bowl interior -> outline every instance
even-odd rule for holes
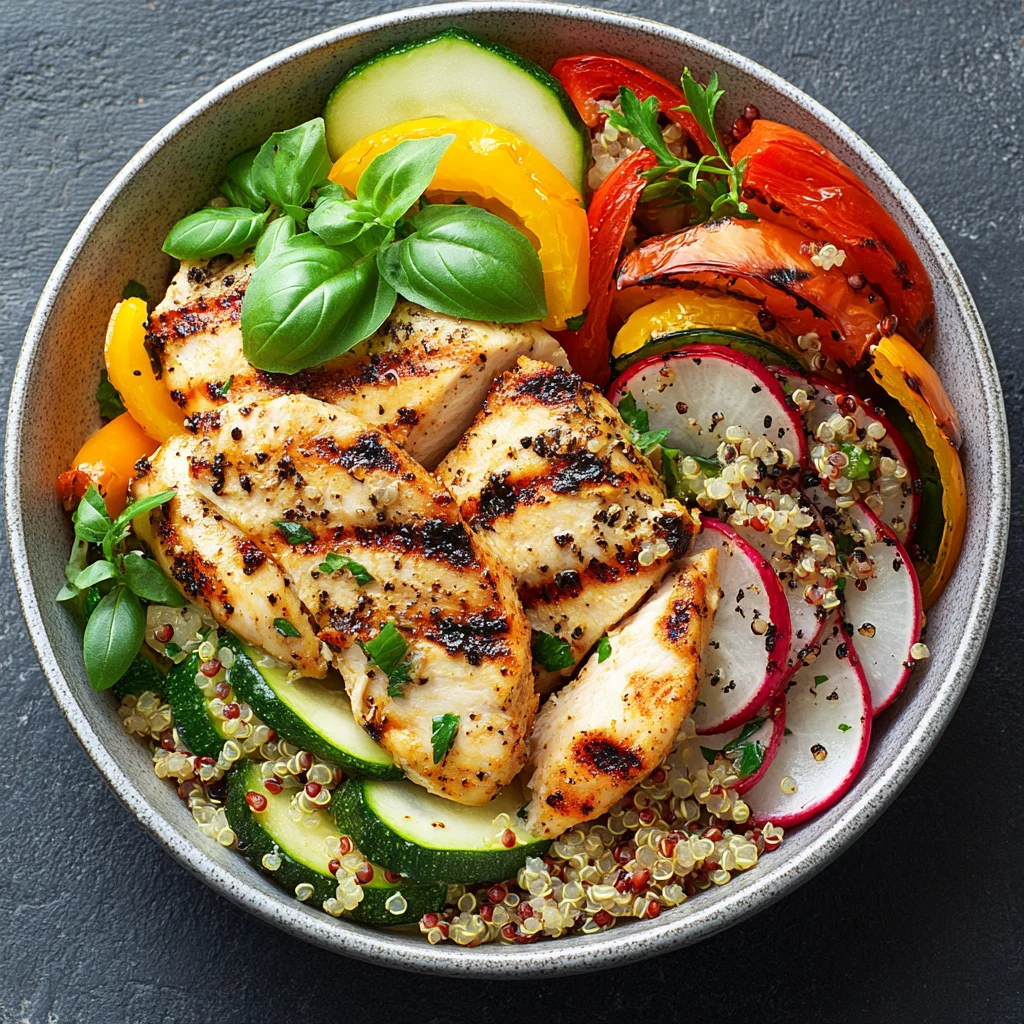
[[[999,584],[1006,516],[1007,458],[1002,407],[993,361],[972,301],[950,256],[916,203],[870,149],[828,113],[778,78],[729,51],[666,27],[600,12],[552,5],[501,3],[428,8],[388,15],[310,40],[247,71],[215,90],[148,144],[99,201],[75,236],[49,282],[30,330],[12,394],[7,450],[8,517],[16,573],[34,642],[59,702],[91,755],[129,808],[177,858],[232,899],[311,941],[346,953],[416,970],[520,974],[583,969],[634,959],[702,937],[736,922],[807,878],[863,830],[909,778],[953,712],[979,652]],[[836,808],[790,834],[781,852],[765,859],[758,868],[656,920],[598,936],[525,947],[466,950],[429,946],[418,936],[370,930],[311,911],[270,885],[235,854],[202,837],[171,787],[156,779],[143,746],[125,736],[109,696],[93,694],[84,677],[79,629],[53,600],[72,539],[67,520],[54,496],[53,480],[98,422],[93,399],[106,320],[127,279],[142,280],[154,297],[163,294],[170,264],[159,248],[169,226],[212,193],[229,158],[278,130],[319,114],[328,93],[348,67],[385,46],[457,24],[511,47],[544,65],[565,54],[601,49],[642,61],[671,78],[688,64],[700,78],[717,69],[726,92],[722,115],[731,119],[745,102],[755,102],[764,116],[793,124],[819,139],[859,172],[894,215],[922,255],[935,287],[939,331],[934,360],[963,419],[968,485],[974,494],[982,481],[993,501],[972,503],[961,562],[943,598],[929,614],[928,638],[933,657],[900,701],[878,719],[867,764],[856,786]]]

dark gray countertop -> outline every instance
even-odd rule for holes
[[[703,945],[602,975],[531,984],[440,980],[393,973],[307,947],[248,916],[202,886],[146,837],[109,791],[66,726],[47,688],[23,629],[3,545],[0,727],[3,807],[0,822],[0,1023],[183,1022],[377,1021],[686,1019],[872,1021],[1021,1021],[1024,1017],[1024,877],[1020,820],[1024,710],[1020,682],[1024,547],[1014,528],[1002,601],[972,687],[935,753],[898,801],[850,852],[784,902]],[[968,279],[999,360],[1019,466],[1024,422],[1015,405],[1024,393],[1022,123],[1024,104],[1024,18],[1012,0],[836,0],[829,4],[794,0],[614,0],[608,5],[669,22],[735,48],[795,82],[849,123],[896,169],[932,216]],[[0,221],[0,383],[3,407],[26,324],[47,275],[81,216],[126,160],[170,118],[226,76],[298,39],[395,5],[367,0],[319,3],[140,0],[1,0]]]

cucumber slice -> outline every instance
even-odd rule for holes
[[[350,779],[335,791],[331,806],[338,829],[351,837],[363,853],[390,870],[416,879],[465,884],[506,880],[515,876],[529,856],[541,856],[551,844],[528,833],[517,813],[522,801],[521,794],[508,789],[485,806],[467,807],[433,795],[411,782]],[[507,848],[500,843],[494,820],[502,812],[509,816],[517,845]]]
[[[455,28],[440,34],[383,51],[349,71],[329,97],[324,113],[329,152],[335,160],[357,141],[374,132],[408,120],[431,116],[488,121],[519,136],[541,153],[582,193],[590,157],[590,135],[561,84],[543,69],[506,48]]]
[[[329,870],[328,837],[337,836],[337,829],[328,810],[315,811],[297,822],[292,816],[290,804],[295,791],[286,789],[275,795],[264,788],[258,763],[249,762],[234,769],[228,777],[226,811],[230,825],[238,837],[240,851],[255,866],[284,888],[293,892],[300,883],[308,883],[314,887],[310,902],[318,906],[336,894],[337,882]],[[440,910],[446,901],[447,887],[442,884],[424,885],[402,881],[396,884],[387,881],[382,867],[374,864],[374,878],[363,886],[364,899],[354,910],[346,912],[346,918],[363,923],[381,925],[396,925],[414,922],[425,913]],[[246,800],[247,792],[259,792],[267,801],[266,809],[256,814]],[[406,908],[397,914],[387,908],[388,899],[400,891]],[[272,872],[263,865],[263,858],[272,852],[280,857],[280,866]]]
[[[779,365],[794,370],[801,370],[800,364],[789,354],[758,337],[737,331],[698,329],[692,329],[663,335],[649,341],[642,347],[613,360],[613,374],[617,375],[629,366],[649,356],[671,352],[690,344],[707,344],[722,345],[751,356],[767,366]]]
[[[227,737],[222,731],[221,721],[211,714],[206,697],[195,683],[195,676],[199,669],[200,659],[198,654],[193,654],[174,667],[167,675],[165,681],[166,698],[171,707],[175,726],[182,741],[193,755],[214,757],[218,756]]]
[[[388,779],[399,779],[404,776],[387,753],[375,743],[355,721],[348,696],[340,678],[334,673],[324,680],[304,678],[289,681],[287,667],[273,663],[233,634],[224,633],[220,641],[235,653],[235,661],[226,674],[238,699],[247,702],[259,718],[287,740],[340,767],[348,774]]]

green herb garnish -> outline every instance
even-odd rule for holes
[[[598,663],[602,663],[610,657],[612,652],[612,646],[609,638],[606,634],[599,639],[597,646]]]
[[[301,524],[288,520],[274,520],[273,524],[288,543],[294,545],[312,542],[317,538],[310,530]]]
[[[137,281],[130,279],[125,285],[122,291],[122,300],[126,300],[132,298],[138,298],[144,301],[148,301],[149,296],[148,291],[144,285]]]
[[[828,681],[828,675],[816,675],[814,678],[814,686],[816,687]]]
[[[331,551],[325,556],[324,561],[319,564],[318,569],[321,573],[332,574],[342,569],[347,569],[360,587],[374,581],[374,578],[363,565],[351,558]]]
[[[556,671],[571,667],[575,661],[570,643],[564,638],[551,634],[535,630],[532,634],[532,643],[531,647],[533,660],[541,665],[545,670]]]
[[[762,765],[766,750],[765,746],[759,741],[750,741],[750,737],[760,730],[767,720],[765,717],[751,719],[743,728],[733,741],[719,749],[700,747],[702,755],[710,765],[720,754],[731,760],[739,778],[746,778],[755,773]]]
[[[841,452],[847,456],[848,462],[843,474],[849,479],[854,480],[869,479],[877,464],[877,458],[856,444],[842,443],[838,447]]]
[[[226,381],[216,384],[209,384],[208,389],[211,397],[218,398],[227,398],[233,382],[234,375],[230,375]]]
[[[96,393],[96,400],[99,406],[100,414],[103,419],[109,421],[124,413],[126,409],[119,393],[110,381],[107,371],[102,369]]]
[[[388,692],[391,697],[400,697],[404,695],[404,690],[411,678],[411,669],[405,658],[409,645],[398,629],[394,621],[389,620],[379,631],[377,637],[361,646],[373,666],[381,670],[389,680]]]
[[[288,638],[297,638],[301,637],[300,631],[286,618],[280,617],[273,620],[273,624],[276,631],[281,635]]]
[[[849,731],[852,727],[851,725],[844,723],[838,725],[839,731],[844,732]]]
[[[648,412],[638,406],[635,399],[630,393],[626,391],[619,403],[618,410],[623,420],[630,429],[630,437],[633,444],[645,455],[662,445],[671,432],[667,429],[651,431]]]
[[[450,750],[455,740],[461,719],[459,715],[450,712],[432,718],[432,731],[431,736],[433,759],[434,764],[440,763]]]

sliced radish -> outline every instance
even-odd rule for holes
[[[894,535],[866,505],[858,504],[847,510],[851,523],[866,539],[861,546],[874,563],[874,574],[863,581],[864,589],[848,582],[843,592],[845,620],[870,688],[874,714],[890,704],[906,683],[914,667],[911,649],[920,639],[922,614],[920,585],[907,552]]]
[[[878,470],[874,474],[873,487],[883,502],[878,518],[891,527],[901,541],[907,543],[912,536],[920,501],[919,488],[913,485],[918,475],[916,460],[906,440],[877,407],[840,385],[817,375],[799,373],[783,367],[771,367],[772,372],[778,377],[783,378],[791,389],[803,389],[813,401],[802,411],[810,450],[816,445],[815,430],[837,412],[852,418],[857,428],[858,439],[863,440],[870,429],[885,431],[878,443],[882,455],[894,459],[908,471],[902,483],[889,477],[883,486]]]
[[[615,380],[608,394],[615,405],[629,391],[640,408],[647,410],[651,430],[669,429],[667,445],[693,456],[713,459],[728,427],[741,426],[754,435],[760,434],[779,447],[787,448],[799,463],[806,464],[807,450],[800,414],[776,378],[755,358],[723,346],[693,345],[665,354],[652,356],[629,367]]]
[[[870,740],[871,700],[867,682],[852,646],[837,618],[831,618],[818,660],[798,670],[786,693],[786,722],[781,747],[761,779],[745,794],[755,822],[790,827],[805,821],[833,805],[851,787],[864,761]]]
[[[695,538],[692,551],[717,548],[719,585],[722,595],[705,658],[704,677],[694,715],[698,733],[719,732],[744,723],[781,688],[787,673],[786,656],[790,648],[791,630],[788,607],[779,581],[768,562],[730,526],[709,517],[702,517],[703,531]]]
[[[744,763],[742,744],[755,744],[760,746],[760,763],[756,770],[740,778],[733,788],[741,795],[753,787],[767,772],[782,743],[785,727],[785,695],[775,695],[770,704],[761,710],[749,721],[739,728],[733,728],[717,733],[701,735],[700,745],[705,750],[725,751],[737,769],[741,770]]]

